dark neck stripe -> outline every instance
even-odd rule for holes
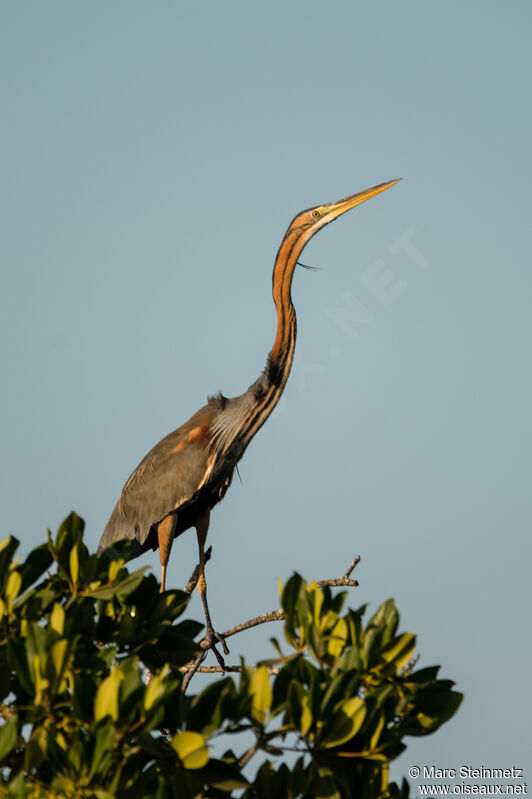
[[[286,355],[280,368],[281,377],[279,383],[271,385],[261,400],[257,402],[253,409],[249,412],[248,417],[244,422],[238,437],[241,438],[243,445],[247,446],[257,432],[267,419],[277,404],[282,394],[289,375],[294,356],[296,332],[295,316],[291,325],[290,323],[288,337],[289,343],[287,349]]]
[[[294,356],[297,329],[295,309],[291,301],[290,290],[297,261],[299,236],[290,244],[287,253],[282,252],[284,240],[279,249],[273,275],[273,294],[277,309],[277,330],[275,342],[265,374],[269,384],[264,392],[254,403],[242,420],[237,433],[226,444],[220,454],[225,455],[237,442],[241,445],[237,448],[238,458],[265,422],[277,404],[283,391],[290,372]]]

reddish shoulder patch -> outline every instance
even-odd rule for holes
[[[206,442],[210,437],[209,433],[210,429],[210,425],[199,425],[188,432],[184,437],[171,451],[172,454],[176,454],[183,450],[186,445],[200,442],[203,438]]]
[[[210,425],[201,425],[192,429],[186,436],[186,440],[191,443],[194,443],[198,441],[203,438],[209,438]]]

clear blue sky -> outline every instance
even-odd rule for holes
[[[216,551],[208,573],[213,614],[219,630],[277,605],[275,578],[298,570],[310,579],[340,575],[356,553],[362,554],[352,606],[396,597],[404,628],[417,633],[423,664],[439,663],[467,697],[457,718],[433,738],[412,741],[395,774],[406,773],[408,765],[530,767],[531,379],[530,375],[532,274],[530,259],[531,9],[526,2],[354,3],[145,3],[121,0],[113,3],[4,3],[0,12],[1,156],[0,168],[1,336],[2,361],[0,486],[3,530],[22,539],[27,552],[74,507],[87,521],[87,543],[95,547],[125,479],[150,447],[199,408],[209,393],[239,394],[258,376],[274,339],[275,321],[270,272],[277,246],[294,213],[401,175],[404,182],[329,226],[307,247],[303,261],[324,269],[296,274],[293,292],[300,327],[294,370],[279,408],[249,448],[230,492],[213,514],[209,538]],[[181,586],[196,561],[195,535],[189,531],[174,546],[168,584]],[[271,651],[262,641],[272,629],[232,644],[252,660]]]

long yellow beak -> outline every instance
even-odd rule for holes
[[[383,183],[343,199],[335,203],[324,206],[326,210],[323,216],[327,218],[327,221],[332,221],[342,214],[361,204],[398,183],[401,178]]]

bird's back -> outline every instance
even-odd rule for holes
[[[191,498],[202,482],[212,459],[209,450],[211,425],[215,414],[215,408],[209,404],[202,408],[183,425],[162,439],[144,458],[128,479],[107,524],[99,544],[98,553],[120,540],[129,539],[137,543],[139,548],[134,548],[133,555],[139,554],[146,549],[156,548],[156,540],[148,540],[152,525],[165,517],[170,512]],[[192,525],[188,524],[180,532]]]

